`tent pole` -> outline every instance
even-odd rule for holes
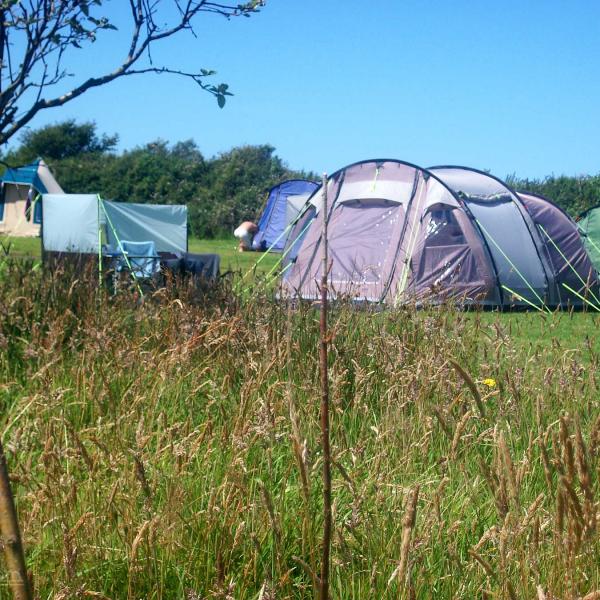
[[[519,300],[523,302],[524,302],[537,310],[541,312],[544,312],[544,310],[518,293],[507,286],[502,284],[501,287],[508,292],[513,295]]]
[[[586,298],[574,290],[569,286],[565,283],[563,281],[562,285],[569,291],[575,295],[588,304],[598,312],[600,312],[600,308],[599,308],[594,304],[592,303]]]
[[[322,248],[321,298],[320,321],[320,362],[321,384],[321,408],[320,413],[323,462],[322,476],[323,480],[323,538],[321,571],[319,585],[319,600],[329,600],[329,581],[332,522],[331,460],[330,441],[328,366],[328,338],[327,325],[328,289],[327,206],[327,175],[323,173],[323,215]]]
[[[400,279],[397,286],[394,304],[397,308],[399,306],[407,286],[409,273],[411,269],[411,263],[417,242],[418,234],[418,226],[422,210],[422,205],[427,195],[421,192],[421,195],[413,200],[416,206],[414,210],[414,217],[412,221],[410,234],[403,266]],[[420,192],[419,185],[415,191],[415,196]],[[402,238],[399,242],[400,246],[403,242]],[[412,201],[409,209],[412,210]],[[404,233],[400,234],[404,237]]]
[[[302,230],[297,237],[288,247],[282,254],[275,264],[265,276],[267,279],[271,276],[299,239],[305,233],[312,223],[312,219]],[[291,265],[293,263],[289,263],[281,273],[282,275]],[[274,275],[271,279],[267,281],[266,285],[269,285],[272,281],[277,275]],[[247,293],[250,289],[250,286],[243,291]],[[258,261],[252,268],[254,269],[258,264]],[[241,281],[239,282],[243,281],[243,277]],[[295,223],[291,224],[294,225]]]
[[[266,285],[267,287],[274,281],[277,276],[283,276],[283,275],[293,264],[294,263],[290,262],[280,271],[280,273],[274,275],[266,281]]]

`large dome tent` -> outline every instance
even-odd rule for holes
[[[329,283],[332,297],[393,304],[451,299],[459,303],[503,307],[547,307],[585,304],[589,286],[597,284],[595,274],[591,274],[581,246],[573,242],[573,225],[565,214],[545,199],[529,200],[530,205],[548,202],[547,214],[559,214],[562,224],[558,232],[546,222],[546,230],[556,243],[568,238],[570,244],[561,265],[552,255],[524,201],[499,180],[483,172],[461,167],[440,167],[425,169],[404,161],[382,159],[362,161],[339,170],[328,180],[328,237],[330,261]],[[317,299],[321,265],[320,252],[322,224],[320,187],[310,199],[293,228],[286,247],[282,292],[293,297]],[[576,293],[570,293],[562,283],[567,283]],[[566,267],[577,272],[567,276]]]
[[[331,262],[330,288],[334,297],[350,296],[355,299],[376,302],[396,303],[408,297],[424,297],[434,291],[489,304],[499,304],[499,299],[493,293],[493,280],[487,274],[485,249],[463,211],[453,193],[435,176],[414,164],[393,159],[379,159],[355,163],[334,173],[328,181],[328,238]],[[314,210],[315,214],[292,265],[287,265],[283,286],[288,293],[306,298],[318,298],[317,282],[320,278],[319,250],[321,239],[322,217],[319,190],[313,196],[304,214]],[[449,219],[448,227],[436,226],[435,221],[441,217]],[[430,236],[422,235],[430,227]],[[433,243],[427,244],[428,236]]]

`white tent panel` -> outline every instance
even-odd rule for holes
[[[106,230],[108,239],[111,245],[116,247],[118,243],[113,231],[113,226],[120,241],[132,241],[141,242],[154,241],[157,252],[167,252],[180,253],[187,252],[187,207],[183,205],[156,205],[103,201],[104,210],[108,216]]]
[[[44,251],[62,252],[94,253],[98,251],[98,233],[99,229],[97,196],[92,194],[44,194],[42,199],[43,221],[42,234]]]

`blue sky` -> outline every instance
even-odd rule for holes
[[[600,2],[593,0],[478,0],[373,0],[369,2],[322,0],[269,0],[261,13],[251,18],[228,20],[205,14],[196,23],[197,38],[187,34],[167,41],[153,52],[154,63],[190,69],[213,68],[218,71],[215,82],[227,81],[235,95],[223,110],[191,82],[169,76],[129,77],[98,89],[61,108],[45,111],[32,123],[33,127],[68,118],[96,121],[101,132],[118,133],[122,150],[159,138],[173,142],[193,138],[207,157],[241,144],[271,143],[290,167],[332,172],[356,160],[379,157],[398,158],[424,166],[439,164],[464,164],[492,171],[501,177],[511,173],[532,177],[600,172]],[[73,53],[73,83],[97,68],[109,68],[126,52],[127,37],[118,31],[87,50]],[[125,0],[112,0],[105,5],[118,12],[124,10]]]

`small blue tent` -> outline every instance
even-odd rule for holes
[[[40,163],[43,163],[42,159],[38,159],[31,163],[20,167],[10,168],[12,167],[7,168],[2,177],[2,182],[12,184],[17,184],[28,185],[32,187],[40,193],[48,193],[48,189],[42,180],[39,173]]]
[[[62,193],[62,189],[54,178],[45,162],[39,158],[30,164],[19,167],[6,169],[0,180],[0,234],[19,236],[39,236],[42,213],[40,202],[36,200],[38,194],[51,193]]]
[[[254,250],[270,250],[279,252],[283,251],[289,232],[288,227],[297,215],[308,198],[318,186],[316,182],[305,180],[287,180],[271,188],[263,211],[258,224],[259,231],[254,237],[252,246]]]

